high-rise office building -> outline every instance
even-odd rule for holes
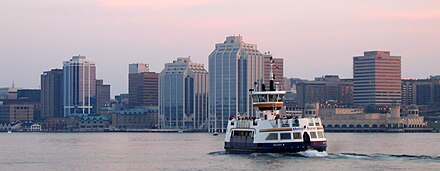
[[[270,74],[271,60],[272,58],[273,66],[273,70],[274,80],[278,85],[278,89],[280,90],[284,88],[284,75],[283,71],[284,67],[283,62],[283,58],[274,58],[270,53],[266,53],[264,56],[264,84],[269,86],[271,77]]]
[[[111,86],[107,84],[104,84],[103,80],[96,80],[96,103],[97,113],[99,113],[100,108],[105,107],[106,104],[110,102],[110,92]]]
[[[17,100],[26,103],[40,103],[41,99],[41,90],[39,89],[21,89],[17,91]]]
[[[91,61],[87,61],[85,56],[74,56],[68,61],[64,61],[63,72],[64,70],[63,79],[63,85],[64,87],[63,92],[64,116],[68,116],[72,114],[90,114],[96,112],[96,68],[95,63]]]
[[[402,82],[402,104],[405,105],[410,105],[415,104],[420,106],[421,105],[426,105],[440,107],[440,76],[432,76],[428,79],[403,79]]]
[[[209,56],[209,78],[210,82],[209,87],[209,119],[213,122],[210,122],[210,131],[218,131],[223,132],[227,127],[228,117],[239,115],[252,117],[254,114],[249,95],[249,89],[254,88],[254,81],[260,84],[264,83],[264,69],[263,54],[257,49],[257,45],[253,44],[244,43],[241,36],[228,36],[224,42],[215,45],[215,49]]]
[[[136,73],[130,73],[129,76],[129,98],[128,103],[131,109],[132,108],[133,108],[156,107],[158,107],[158,94],[159,84],[158,86],[159,73],[151,72],[143,72],[143,70]]]
[[[296,85],[297,93],[297,97],[298,105],[302,107],[309,103],[321,102],[321,103],[326,101],[333,100],[340,104],[347,105],[352,105],[353,101],[353,80],[349,79],[341,79],[336,75],[327,75],[322,77],[318,77],[313,81],[302,81]]]
[[[160,103],[160,123],[161,128],[197,129],[207,129],[208,123],[208,73],[205,69],[203,64],[193,63],[189,57],[187,58],[179,58],[171,63],[165,64],[165,67],[160,74],[159,85],[160,83],[160,97],[159,95]]]
[[[401,56],[391,56],[389,51],[370,51],[364,52],[364,56],[359,56],[353,57],[354,85],[354,90],[353,101],[355,105],[371,106],[369,105],[378,106],[382,106],[401,103]]]
[[[129,64],[129,74],[139,73],[148,72],[149,72],[149,64],[137,63],[132,63],[134,64]]]
[[[40,118],[42,119],[63,117],[63,69],[53,69],[50,71],[45,71],[41,76],[41,111]]]

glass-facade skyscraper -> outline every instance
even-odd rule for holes
[[[206,130],[208,125],[208,73],[205,69],[203,64],[193,63],[189,57],[187,58],[179,58],[171,63],[167,63],[164,68],[159,77],[159,107],[160,111],[159,122],[161,128],[188,129],[202,129]]]
[[[65,61],[63,67],[63,94],[64,116],[68,116],[72,114],[90,114],[96,112],[96,68],[95,63],[91,61],[87,61],[85,56],[73,56],[69,61]]]
[[[63,70],[61,69],[52,69],[51,71],[47,71],[42,74],[41,77],[41,116],[40,114],[41,119],[54,118],[52,117],[58,118],[63,116]]]
[[[209,107],[210,131],[213,132],[217,131],[222,132],[226,130],[229,117],[239,115],[243,117],[247,116],[249,117],[254,116],[254,114],[249,97],[249,89],[254,88],[254,82],[262,84],[264,80],[264,67],[263,54],[258,51],[257,46],[258,45],[245,43],[242,40],[242,36],[230,36],[222,43],[216,44],[215,49],[209,56],[209,71],[210,75],[209,94]]]

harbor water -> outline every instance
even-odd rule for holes
[[[0,137],[0,170],[30,170],[37,171],[60,170],[206,170],[340,170],[440,170],[440,134],[432,133],[327,133],[328,148],[326,152],[309,151],[290,154],[229,154],[224,151],[223,146],[224,133],[217,136],[206,133],[15,133],[9,134],[1,132]]]

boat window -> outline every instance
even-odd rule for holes
[[[253,132],[249,131],[234,131],[232,132],[233,136],[240,136],[249,137],[253,137]]]
[[[317,138],[317,136],[316,132],[310,132],[310,137],[313,138]]]
[[[319,118],[315,118],[314,121],[316,126],[321,126],[320,119]]]
[[[259,98],[258,102],[266,102],[266,95],[259,95]]]
[[[293,127],[295,127],[299,126],[299,122],[298,119],[295,119],[293,123],[292,124]]]
[[[317,126],[321,126],[320,125],[319,121],[315,121],[315,125]]]
[[[291,138],[291,133],[282,133],[280,134],[281,140],[290,140]]]
[[[273,102],[273,100],[275,97],[275,95],[269,95],[269,102]]]
[[[324,138],[324,136],[323,132],[317,132],[318,134],[318,138]]]
[[[290,127],[289,122],[288,124],[288,120],[282,120],[282,125],[280,126],[285,127]]]
[[[314,126],[314,123],[309,121],[309,126]]]
[[[266,140],[278,140],[278,135],[280,134],[276,133],[270,133],[266,138]]]
[[[283,99],[283,95],[278,95],[277,98],[277,102],[281,102]]]
[[[258,96],[253,96],[253,101],[255,102],[259,102],[259,100]]]
[[[293,133],[294,140],[295,139],[303,139],[301,137],[301,133],[297,132]]]

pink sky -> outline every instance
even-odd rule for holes
[[[74,55],[80,54],[97,63],[97,76],[112,84],[112,94],[127,92],[127,82],[128,64],[135,62],[149,63],[153,71],[160,72],[166,63],[180,56],[191,56],[195,62],[207,64],[209,55],[214,48],[215,43],[223,42],[226,36],[240,33],[244,38],[244,42],[257,44],[260,51],[268,51],[285,59],[285,76],[310,79],[326,74],[337,74],[344,78],[352,77],[352,56],[362,55],[365,50],[389,50],[394,55],[402,56],[402,77],[423,78],[440,73],[437,64],[440,58],[440,1],[375,0],[331,1],[293,1],[289,0],[269,1],[258,0],[238,1],[181,0],[177,1],[127,1],[103,0],[97,1],[0,1],[0,87],[10,86],[13,79],[17,86],[28,88],[38,88],[40,83],[40,74],[46,70],[62,67],[62,61],[67,60]]]

